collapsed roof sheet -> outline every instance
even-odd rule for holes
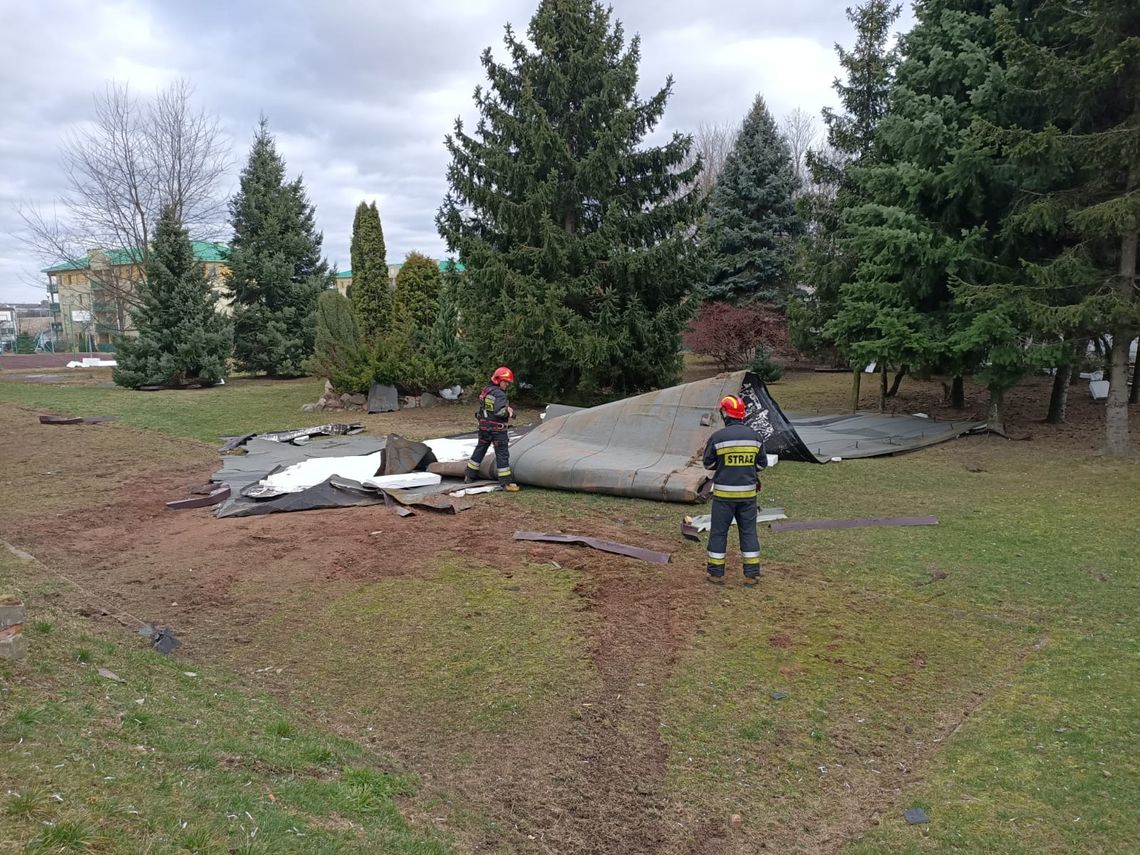
[[[888,455],[914,450],[953,439],[963,435],[985,429],[986,422],[954,421],[942,421],[919,416],[864,413],[834,416],[790,416],[792,424],[805,445],[821,462],[834,458],[851,459]]]
[[[522,483],[546,487],[681,502],[697,502],[709,474],[699,463],[707,438],[721,426],[717,413],[720,398],[728,394],[743,394],[748,403],[751,423],[769,438],[770,451],[788,459],[813,459],[756,376],[738,372],[705,380],[664,389],[550,419],[511,445],[511,466],[516,478]]]
[[[819,463],[836,457],[853,458],[897,453],[945,441],[979,428],[985,424],[941,421],[916,417],[865,414],[796,418],[786,417],[759,376],[744,372],[736,372],[587,409],[551,405],[544,423],[512,445],[512,469],[520,482],[537,486],[691,503],[702,499],[708,474],[699,461],[708,437],[721,426],[717,407],[724,394],[740,395],[746,405],[746,422],[764,437],[767,452],[786,460]]]

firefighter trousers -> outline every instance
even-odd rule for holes
[[[500,427],[486,427],[480,425],[477,445],[467,465],[467,478],[473,480],[479,478],[479,468],[489,448],[494,447],[496,459],[496,473],[500,484],[504,486],[514,482],[510,466],[508,432],[506,426]]]
[[[724,576],[728,537],[731,524],[735,520],[738,528],[744,575],[753,579],[760,575],[760,547],[757,528],[758,509],[755,496],[747,499],[726,499],[716,498],[712,499],[711,528],[708,541],[708,556],[707,571],[710,576],[719,577]]]

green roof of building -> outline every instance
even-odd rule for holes
[[[228,257],[228,246],[223,243],[203,241],[192,241],[195,257],[198,261],[209,262],[224,262]],[[137,250],[118,249],[109,251],[105,253],[111,265],[118,266],[141,263],[141,253]],[[58,264],[40,271],[46,273],[53,273],[77,270],[83,270],[89,268],[89,259],[82,259]]]

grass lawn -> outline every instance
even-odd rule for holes
[[[1033,425],[1033,442],[973,437],[903,456],[822,466],[782,463],[764,476],[763,504],[784,506],[793,519],[934,514],[938,527],[761,533],[767,574],[758,591],[701,582],[702,549],[676,534],[684,507],[541,490],[489,497],[464,515],[397,519],[382,508],[229,522],[226,561],[240,568],[217,593],[238,602],[275,593],[241,577],[240,562],[292,561],[271,612],[243,630],[245,642],[197,661],[162,659],[127,634],[51,606],[29,630],[34,653],[24,665],[0,665],[0,853],[34,843],[47,851],[444,851],[553,852],[611,851],[566,818],[579,814],[630,829],[628,852],[995,853],[1121,853],[1135,851],[1140,781],[1140,562],[1134,522],[1140,464],[1097,457],[1059,432]],[[0,381],[0,424],[16,435],[29,409],[120,417],[124,424],[83,428],[89,442],[53,471],[83,487],[70,498],[62,486],[25,511],[0,514],[0,537],[120,489],[129,474],[206,458],[200,439],[310,423],[299,407],[321,392],[313,381],[244,381],[202,392],[134,393],[87,384],[54,386]],[[570,529],[672,549],[673,564],[657,567],[555,546],[558,567],[508,542],[514,526]],[[173,584],[161,536],[100,561],[108,595],[128,597],[136,581]],[[842,410],[848,375],[792,375],[772,392],[789,411]],[[470,426],[469,408],[443,407],[367,418],[370,430],[424,437]],[[37,564],[0,556],[0,589],[14,587],[39,604],[54,584]],[[323,519],[341,536],[307,579],[297,570],[302,535],[319,538]],[[175,541],[195,526],[216,525],[203,514],[148,521]],[[907,380],[899,407],[928,410],[940,388]],[[4,475],[10,496],[52,485],[39,470]],[[401,818],[433,816],[447,814],[453,843]],[[907,826],[902,811],[924,807],[930,823]],[[63,427],[26,434],[49,449]],[[129,578],[110,586],[116,561],[132,562]],[[1037,386],[1021,393],[1023,412],[1037,412]],[[106,666],[128,682],[114,684],[96,674]],[[729,575],[740,572],[732,542]],[[206,611],[197,638],[216,616]]]
[[[440,855],[453,851],[441,835],[409,829],[396,801],[415,792],[416,780],[358,745],[298,723],[296,714],[265,697],[246,693],[229,675],[158,655],[121,632],[94,626],[90,621],[38,604],[55,585],[41,567],[0,550],[0,589],[22,591],[37,602],[35,620],[26,627],[33,653],[24,663],[0,662],[0,852],[297,853],[383,852]]]

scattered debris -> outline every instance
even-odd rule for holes
[[[101,667],[96,670],[100,676],[117,683],[125,684],[127,682],[108,669]]]
[[[100,424],[118,421],[118,417],[112,416],[76,417],[71,417],[52,415],[39,415],[39,423],[46,425],[67,425],[90,424]]]
[[[586,536],[553,532],[547,533],[523,531],[517,531],[513,534],[515,540],[581,544],[603,551],[621,555],[653,563],[668,564],[672,555],[643,548]]]
[[[407,517],[415,515],[415,511],[410,508],[397,504],[392,507],[393,512],[402,517]]]
[[[1103,380],[1092,380],[1089,384],[1090,395],[1094,401],[1098,401],[1107,400],[1110,389],[1110,385],[1109,381]]]
[[[741,814],[733,814],[730,818],[730,826],[733,828],[738,829],[742,827],[743,820]]]
[[[460,497],[483,494],[500,490],[498,483],[482,484],[475,482],[475,486],[466,486],[463,488],[449,493],[448,495],[454,497]]]
[[[399,397],[396,388],[390,385],[375,383],[371,386],[367,399],[366,409],[369,414],[391,412],[399,410]]]
[[[156,631],[152,639],[152,647],[161,654],[168,655],[181,646],[181,642],[169,628],[163,628]]]
[[[924,517],[865,518],[838,520],[814,520],[790,522],[774,522],[769,528],[774,532],[785,531],[818,530],[829,529],[846,529],[883,526],[931,526],[940,524],[935,516]]]
[[[689,540],[699,541],[698,533],[711,530],[711,513],[701,515],[684,517],[681,527],[681,534]],[[758,513],[757,523],[771,522],[788,518],[783,508],[759,508]],[[733,520],[730,525],[735,526],[737,521]]]
[[[337,436],[352,435],[363,432],[364,428],[362,424],[356,423],[332,423],[318,426],[293,430],[262,434],[258,435],[263,439],[278,442],[291,442],[298,438],[310,438],[316,436]]]
[[[911,825],[929,823],[929,818],[925,810],[919,807],[916,807],[905,810],[903,816],[907,823]]]
[[[918,580],[913,584],[917,587],[923,586],[946,579],[948,575],[946,572],[936,568],[931,568],[928,572],[928,578]]]
[[[15,660],[25,658],[27,651],[27,642],[22,633],[23,625],[26,619],[26,610],[22,601],[13,595],[1,595],[0,600],[0,659],[6,659]]]
[[[117,367],[118,363],[115,359],[105,359],[98,357],[84,357],[80,360],[75,360],[71,361],[66,364],[66,368],[88,368],[111,367]]]
[[[784,692],[778,691],[774,691],[770,693],[770,697],[774,700],[783,700],[789,696]]]
[[[165,503],[167,508],[173,510],[180,510],[209,507],[219,504],[230,496],[230,486],[224,485],[214,485],[214,489],[205,495],[197,494],[185,499],[169,501]]]

